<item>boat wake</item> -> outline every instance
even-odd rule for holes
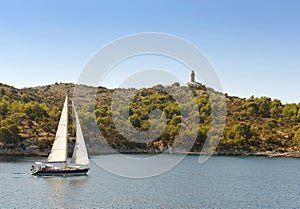
[[[30,173],[12,173],[11,175],[7,174],[7,177],[16,178],[31,178],[32,177]]]

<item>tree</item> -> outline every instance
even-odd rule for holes
[[[175,82],[170,86],[179,88],[180,87],[180,83],[179,82]]]
[[[265,128],[266,128],[271,131],[272,131],[276,128],[278,127],[278,123],[277,120],[273,119],[269,120],[268,120],[265,126]]]
[[[6,119],[1,121],[0,134],[0,141],[6,143],[4,144],[8,144],[13,143],[14,144],[18,142],[19,138],[18,134],[19,132],[18,127],[16,123],[10,119]]]
[[[139,116],[135,113],[129,117],[130,120],[132,124],[135,128],[140,128],[141,126],[141,122]]]
[[[279,119],[281,116],[283,108],[282,105],[281,101],[277,99],[274,99],[271,103],[270,116],[275,119]]]
[[[2,87],[1,86],[0,91],[1,96],[5,95],[6,93],[4,88]]]
[[[47,104],[40,104],[34,101],[28,102],[30,103],[25,104],[24,108],[24,112],[27,114],[30,119],[34,120],[38,120],[44,118],[42,117],[46,117],[50,116],[48,114],[49,108],[45,105]]]
[[[297,130],[296,130],[295,134],[292,140],[293,147],[294,146],[300,146],[300,128]]]
[[[267,97],[262,97],[258,99],[259,107],[259,114],[260,114],[264,117],[270,117],[270,111],[271,99]]]
[[[298,106],[294,103],[290,104],[285,104],[283,108],[282,113],[283,119],[287,120],[285,121],[291,120],[293,116],[297,116],[298,111],[297,107]]]
[[[235,132],[235,139],[240,140],[242,140],[245,147],[246,145],[247,147],[248,141],[251,137],[251,130],[250,132],[251,128],[250,125],[247,124],[243,122],[239,123],[238,125],[234,126]]]
[[[25,94],[24,93],[21,97],[22,102],[25,103],[29,102],[29,99],[27,95]]]
[[[249,102],[247,106],[248,112],[252,115],[257,116],[258,112],[259,114],[260,109],[259,105],[255,102]]]
[[[3,99],[3,98],[2,96],[2,101],[0,103],[0,115],[5,116],[8,112],[9,102]]]

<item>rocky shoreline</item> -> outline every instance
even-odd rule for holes
[[[269,151],[263,152],[228,152],[225,151],[217,153],[214,155],[232,156],[243,156],[247,157],[248,156],[265,157],[278,157],[295,158],[300,158],[300,152],[273,152]]]
[[[275,152],[269,151],[261,152],[257,152],[235,151],[222,151],[220,152],[214,152],[213,155],[216,156],[237,156],[252,157],[250,156],[257,157],[274,157],[293,158],[300,158],[300,152]],[[35,157],[47,157],[49,153],[47,152],[42,152],[35,150],[12,149],[0,149],[0,156],[14,156]],[[116,154],[116,153],[129,154],[158,154],[160,153],[156,153],[150,152],[146,150],[121,150],[114,153],[107,151],[103,151],[99,153],[98,153],[93,152],[91,155]],[[199,152],[177,152],[175,153],[169,153],[171,154],[192,155],[208,155],[207,153]]]

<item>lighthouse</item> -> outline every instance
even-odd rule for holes
[[[188,84],[188,86],[192,87],[196,87],[200,85],[201,85],[201,84],[195,81],[195,72],[193,69],[191,72],[190,78],[190,82],[186,83]]]

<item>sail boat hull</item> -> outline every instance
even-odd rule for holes
[[[89,168],[78,168],[74,169],[62,169],[44,170],[40,170],[32,173],[32,175],[39,176],[83,176],[88,174]]]

